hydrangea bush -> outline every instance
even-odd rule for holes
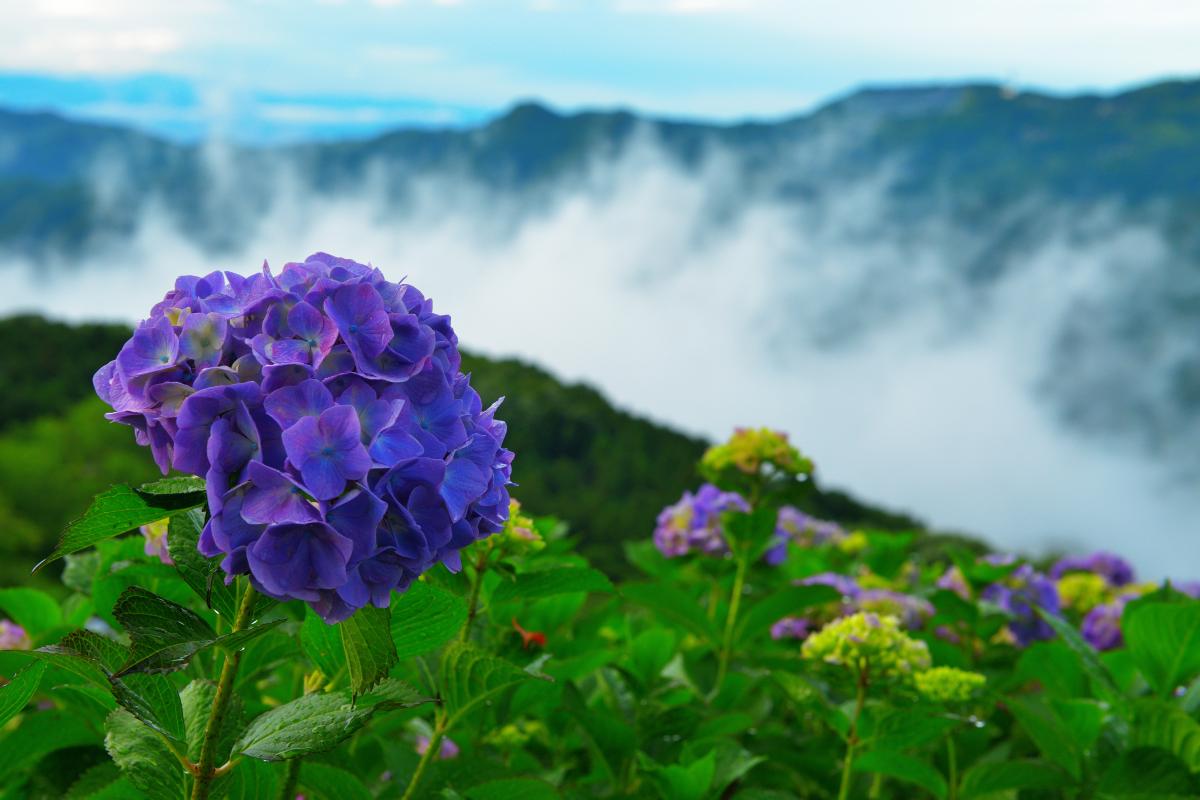
[[[321,255],[279,273],[182,279],[96,381],[113,412],[171,473],[159,482],[108,490],[64,535],[49,560],[63,559],[62,590],[0,589],[0,797],[167,799],[658,798],[662,800],[1167,798],[1200,797],[1200,603],[1196,586],[1139,581],[1128,562],[1105,552],[1043,562],[964,548],[962,541],[822,519],[810,505],[813,465],[776,431],[745,428],[703,457],[700,484],[647,523],[619,586],[587,563],[565,523],[535,515],[508,496],[512,455],[503,448],[504,427],[459,373],[453,331],[412,288],[386,283],[374,269]]]

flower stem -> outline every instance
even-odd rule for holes
[[[853,762],[858,742],[857,732],[859,719],[865,703],[867,684],[867,672],[865,667],[860,667],[857,685],[857,691],[855,707],[848,735],[846,751],[838,796],[838,800],[847,800],[850,796],[850,790]]]
[[[947,739],[948,784],[947,800],[957,800],[958,792],[958,786],[956,745],[952,733]]]
[[[430,762],[435,759],[440,751],[441,742],[446,730],[446,718],[444,712],[439,708],[435,718],[435,724],[427,748],[421,758],[412,776],[404,794],[401,800],[410,800],[415,797],[421,780]]]
[[[284,783],[278,796],[278,800],[292,800],[296,795],[296,789],[300,772],[301,758],[297,757],[289,760],[287,763],[287,769]]]
[[[469,601],[467,618],[460,635],[460,640],[464,642],[468,640],[471,628],[478,611],[478,604],[483,578],[487,568],[487,564],[494,545],[490,537],[485,548],[481,547],[474,566],[474,573]]]
[[[721,649],[719,655],[717,678],[714,687],[714,694],[719,692],[727,672],[732,650],[733,638],[743,590],[748,563],[747,552],[740,550],[737,557],[737,568],[730,598],[730,605],[726,620]]]
[[[241,654],[240,649],[226,654],[209,718],[205,730],[191,796],[192,800],[207,800],[216,772],[213,765],[215,752],[231,698]],[[253,588],[248,585],[242,597],[233,627],[234,632],[243,630],[251,624],[256,595]]]

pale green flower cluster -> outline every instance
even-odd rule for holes
[[[770,465],[781,472],[793,475],[811,473],[812,465],[788,440],[786,434],[765,428],[738,428],[726,443],[711,447],[702,457],[701,468],[708,476],[716,475],[731,467],[749,475],[757,475],[764,465]]]
[[[856,671],[865,671],[872,677],[904,677],[928,668],[931,662],[927,646],[924,642],[912,639],[904,631],[898,617],[869,612],[861,612],[832,621],[807,639],[802,647],[802,655],[807,658],[844,666]]]
[[[536,529],[534,519],[520,512],[520,503],[515,499],[510,499],[509,515],[499,536],[500,542],[507,552],[520,555],[541,550],[546,544]]]
[[[1057,589],[1062,605],[1085,614],[1097,606],[1109,602],[1112,598],[1112,592],[1107,581],[1103,576],[1089,572],[1074,572],[1063,576],[1057,582]]]
[[[916,673],[913,677],[918,692],[927,699],[937,703],[959,703],[969,701],[974,693],[985,685],[987,679],[981,674],[952,667],[939,666]]]

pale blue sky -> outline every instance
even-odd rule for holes
[[[986,3],[951,0],[543,0],[171,0],[0,0],[0,71],[94,79],[152,73],[179,76],[198,88],[201,115],[212,118],[243,102],[248,93],[429,101],[412,115],[420,121],[468,121],[476,111],[501,109],[517,99],[537,97],[563,109],[618,105],[659,114],[727,119],[795,113],[863,84],[986,79],[1057,90],[1110,89],[1164,77],[1200,73],[1200,5],[1169,0],[1061,2],[1026,0]],[[371,103],[293,103],[272,112],[284,116],[372,116]]]

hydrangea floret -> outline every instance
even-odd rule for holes
[[[859,674],[869,673],[873,679],[885,678],[907,678],[930,667],[930,656],[926,643],[907,636],[898,617],[867,612],[860,612],[831,622],[805,640],[801,652],[805,658],[845,667]]]
[[[509,515],[497,539],[504,551],[514,555],[521,555],[536,552],[545,548],[546,543],[537,529],[533,518],[521,512],[521,504],[513,497],[509,506]]]
[[[1057,616],[1061,611],[1056,582],[1024,563],[1004,579],[991,584],[982,591],[981,598],[1008,613],[1011,618],[1006,627],[1006,638],[1019,647],[1025,647],[1035,641],[1052,639],[1055,635],[1054,629],[1039,615],[1038,610]]]
[[[916,689],[925,698],[933,702],[946,704],[968,702],[986,683],[985,675],[948,666],[938,666],[914,674],[913,678]]]
[[[174,563],[169,553],[168,544],[168,535],[169,519],[163,519],[140,527],[140,531],[145,539],[144,551],[147,556],[156,557],[162,563],[166,565],[173,565]]]
[[[1097,606],[1107,602],[1113,598],[1113,589],[1103,576],[1088,572],[1071,572],[1057,579],[1056,587],[1062,607],[1083,614],[1087,613]]]
[[[1049,573],[1052,578],[1059,579],[1071,573],[1089,573],[1102,577],[1110,586],[1119,587],[1132,583],[1135,577],[1133,568],[1126,560],[1113,553],[1099,551],[1083,556],[1074,556],[1061,559],[1054,564]]]
[[[256,590],[275,598],[304,600],[328,622],[341,621],[366,604],[387,607],[392,590],[403,590],[435,563],[459,570],[461,548],[501,530],[510,510],[508,492],[513,454],[502,446],[507,427],[494,417],[498,403],[486,409],[461,368],[457,337],[449,321],[414,286],[387,281],[377,268],[319,252],[274,274],[267,268],[246,277],[229,271],[180,278],[113,360],[96,372],[96,393],[114,409],[107,418],[133,428],[138,443],[149,446],[163,473],[172,468],[205,478],[211,515],[198,546],[207,557],[220,556],[227,579],[247,574]]]

